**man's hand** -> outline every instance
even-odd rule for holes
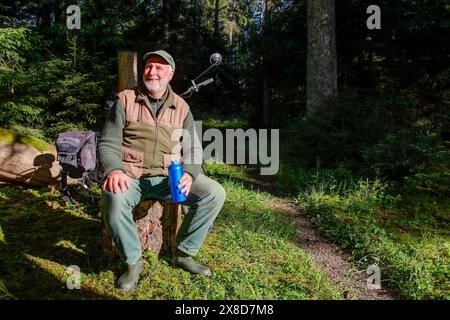
[[[123,192],[127,189],[131,188],[130,187],[129,177],[122,171],[120,170],[114,170],[109,173],[104,182],[102,186],[103,191],[107,190],[107,191],[116,193],[119,191],[119,187],[122,192]]]
[[[193,181],[193,179],[191,175],[187,173],[184,173],[184,174],[179,181],[178,189],[183,187],[184,188],[180,191],[183,193],[185,193],[186,197],[187,197],[190,191]]]

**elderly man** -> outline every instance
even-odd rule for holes
[[[180,228],[177,240],[177,251],[175,259],[175,265],[195,274],[208,276],[212,273],[209,268],[196,263],[192,258],[199,250],[211,225],[221,209],[225,199],[225,189],[217,182],[203,175],[201,167],[201,143],[191,143],[198,138],[195,131],[194,120],[188,104],[172,90],[169,84],[174,74],[175,64],[172,56],[162,49],[144,54],[145,68],[143,74],[143,81],[146,87],[143,92],[136,90],[125,90],[117,94],[117,99],[106,120],[99,145],[99,158],[104,170],[105,180],[102,186],[102,208],[105,219],[110,230],[119,255],[128,267],[118,280],[118,286],[123,291],[133,290],[138,282],[143,266],[140,244],[132,212],[135,206],[144,198],[170,199],[170,190],[168,184],[168,167],[172,160],[181,160],[185,172],[179,182],[179,186],[188,198],[183,204],[191,207]]]

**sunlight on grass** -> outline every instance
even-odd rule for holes
[[[6,286],[2,280],[0,278],[0,300],[12,300],[16,299],[8,290]]]
[[[247,176],[245,170],[245,166],[238,167],[223,163],[209,162],[204,165],[205,171],[208,176],[211,176],[220,181],[230,181],[248,183],[253,183],[254,180]]]
[[[375,263],[382,269],[384,283],[397,290],[401,296],[414,299],[449,299],[450,269],[449,235],[444,219],[438,220],[429,213],[421,215],[408,212],[404,204],[399,208],[401,197],[390,195],[387,191],[387,186],[379,180],[340,180],[329,173],[314,172],[303,183],[302,190],[297,197],[298,205],[319,224],[319,229],[330,239],[336,242],[343,248],[351,251],[356,259],[365,266]]]
[[[242,118],[237,118],[235,117],[231,119],[222,119],[222,117],[210,118],[212,117],[202,120],[202,123],[205,128],[229,129],[247,128],[249,124],[248,125],[248,121]]]
[[[10,143],[20,143],[30,145],[34,147],[38,150],[42,152],[51,151],[51,145],[43,140],[40,139],[35,137],[22,135],[18,134],[13,131],[7,129],[1,128],[0,129],[0,141],[4,141]]]
[[[3,242],[1,243],[6,244],[4,232],[3,231],[1,225],[0,226],[0,242]]]
[[[0,242],[1,267],[4,272],[4,283],[12,294],[18,298],[45,299],[59,298],[68,299],[340,299],[343,295],[312,262],[310,257],[293,242],[298,231],[293,221],[282,212],[277,211],[270,195],[258,191],[244,185],[245,177],[240,169],[220,168],[217,164],[214,178],[222,182],[227,192],[227,200],[214,225],[213,232],[209,235],[196,259],[212,268],[213,275],[207,278],[190,274],[180,269],[171,267],[171,258],[166,256],[158,260],[155,255],[149,252],[144,253],[145,265],[141,280],[136,290],[122,294],[115,286],[115,282],[125,267],[118,259],[109,264],[101,251],[100,238],[100,220],[85,213],[66,209],[60,201],[58,192],[46,189],[21,190],[12,188],[2,188],[0,192],[0,223],[6,239],[12,240],[8,244]],[[70,290],[66,289],[67,271],[69,265],[79,265],[81,272],[81,290]],[[48,206],[55,201],[61,206]]]
[[[196,259],[210,266],[214,274],[209,278],[191,275],[184,271],[172,268],[167,260],[158,261],[152,254],[147,253],[145,271],[140,285],[133,293],[125,294],[122,298],[145,299],[307,299],[338,299],[342,296],[321,271],[314,267],[309,256],[291,242],[297,231],[293,223],[286,223],[282,213],[276,211],[275,206],[270,202],[270,195],[249,190],[236,183],[226,182],[224,186],[227,192],[227,200],[224,208],[215,223],[214,231],[207,239]]]

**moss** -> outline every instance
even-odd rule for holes
[[[14,132],[10,130],[2,128],[0,128],[0,141],[4,141],[10,143],[20,143],[32,146],[41,152],[51,152],[52,150],[51,145],[48,143],[40,139],[33,137],[25,136],[17,134]]]
[[[0,242],[6,243],[5,242],[5,236],[1,227],[0,225]]]

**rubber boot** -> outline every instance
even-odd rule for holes
[[[204,276],[210,276],[211,274],[211,270],[207,267],[199,264],[194,261],[192,257],[185,253],[184,252],[178,251],[176,256],[174,260],[174,265],[194,274],[200,274]]]
[[[140,275],[143,270],[143,259],[141,258],[134,264],[128,265],[128,270],[120,276],[120,277],[117,282],[117,284],[121,291],[126,292],[134,289],[137,285],[139,278]]]

